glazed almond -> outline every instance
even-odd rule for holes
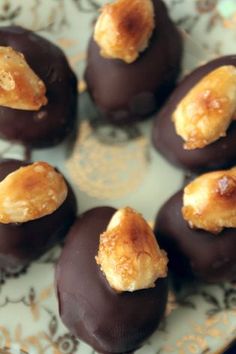
[[[160,250],[155,237],[150,227],[140,214],[130,208],[125,208],[117,211],[113,216],[105,232],[100,237],[100,241],[98,254],[96,260],[105,276],[110,286],[118,292],[128,291],[131,292],[142,289],[150,288],[154,287],[156,280],[167,276],[167,266],[168,260],[164,251]]]
[[[205,174],[197,178],[187,186],[184,188],[184,193],[182,213],[185,220],[189,223],[190,227],[195,228],[203,229],[212,233],[216,234],[222,231],[223,228],[236,228],[236,167],[231,169],[226,171],[218,171]]]
[[[46,89],[43,82],[28,65],[22,53],[16,51],[10,47],[0,47],[0,105],[3,106],[15,109],[26,110],[38,110],[47,103],[47,98],[45,97]]]
[[[28,166],[19,168],[19,169],[9,174],[4,180],[0,182],[0,223],[8,224],[9,223],[22,223],[41,218],[42,217],[51,214],[60,207],[65,200],[67,195],[67,186],[62,175],[55,170],[55,169],[45,162],[36,162]]]
[[[144,51],[147,47],[154,28],[154,10],[152,0],[117,0],[111,4],[107,4],[102,8],[101,13],[98,19],[95,27],[94,38],[101,50],[101,55],[106,58],[113,58],[120,59],[128,63],[131,63],[137,59],[140,52]]]
[[[188,150],[202,148],[226,135],[226,132],[230,124],[235,117],[236,109],[236,67],[229,65],[222,66],[214,70],[207,75],[189,91],[183,99],[181,100],[173,114],[173,119],[177,133],[184,141],[184,148]]]

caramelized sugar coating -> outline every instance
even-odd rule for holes
[[[48,102],[45,96],[46,88],[43,82],[28,65],[23,54],[16,51],[10,47],[0,47],[0,68],[1,66],[0,75],[0,105],[11,108],[26,110],[38,110]]]
[[[184,192],[182,213],[183,217],[188,223],[191,228],[203,229],[212,233],[213,234],[218,234],[225,228],[236,228],[236,169],[235,167],[230,170],[225,170],[208,173],[197,178],[185,187]]]
[[[101,49],[100,53],[103,57],[108,58],[120,59],[128,63],[134,62],[138,57],[140,52],[144,51],[147,47],[155,25],[154,18],[154,9],[152,0],[116,0],[115,2],[105,5],[102,9],[96,24],[94,34],[94,39]]]
[[[98,254],[96,258],[97,264],[100,266],[110,285],[114,290],[119,292],[126,291],[135,291],[154,287],[156,280],[167,276],[167,264],[168,260],[165,253],[159,247],[155,237],[151,228],[142,216],[133,209],[127,207],[118,210],[113,216],[105,232],[100,235],[100,240]]]
[[[230,124],[236,117],[236,67],[228,65],[229,66],[224,65],[214,70],[200,80],[186,95],[180,102],[173,114],[172,118],[175,125],[176,133],[182,137],[185,142],[184,145],[184,149],[189,150],[198,148],[202,148],[217,140],[221,137],[226,136],[226,132]]]

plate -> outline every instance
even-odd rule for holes
[[[72,66],[81,79],[78,86],[80,97],[80,113],[81,121],[80,132],[73,147],[66,142],[56,148],[33,151],[33,160],[45,160],[57,166],[72,183],[78,199],[80,212],[99,205],[111,205],[117,207],[128,205],[137,209],[152,223],[158,209],[166,199],[180,187],[183,181],[183,173],[166,162],[153,149],[149,141],[151,121],[123,129],[116,129],[106,124],[99,123],[96,110],[90,102],[82,76],[86,59],[86,46],[101,0],[53,0],[3,0],[0,5],[0,19],[2,25],[12,23],[27,26],[61,46],[68,56]],[[59,318],[54,287],[54,265],[60,253],[60,248],[56,247],[48,253],[25,269],[11,269],[1,274],[0,285],[0,348],[10,348],[9,353],[52,354],[90,354],[95,353],[90,347],[74,338],[63,325]],[[159,329],[137,353],[142,354],[219,354],[236,335],[236,284],[223,284],[211,286],[202,284],[196,284],[185,288],[178,301],[170,291],[166,316]],[[203,62],[223,53],[230,53],[236,42],[236,4],[234,0],[166,0],[171,15],[183,33],[185,42],[184,73]],[[0,156],[22,158],[23,152],[21,146],[0,142]]]

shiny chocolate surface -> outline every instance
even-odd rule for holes
[[[154,288],[130,292],[116,293],[109,285],[95,260],[98,250],[100,234],[105,231],[110,220],[116,210],[109,207],[99,207],[90,210],[77,219],[70,231],[56,269],[56,280],[60,314],[63,322],[75,336],[90,344],[96,351],[103,354],[124,353],[130,353],[140,347],[145,339],[150,336],[157,327],[164,314],[167,298],[167,279],[158,279]]]
[[[161,105],[175,85],[175,82],[180,71],[182,52],[182,39],[180,33],[168,16],[167,10],[164,4],[161,0],[153,0],[155,12],[155,28],[148,47],[140,56],[137,60],[130,64],[125,63],[121,60],[103,58],[100,54],[100,49],[92,38],[89,45],[88,54],[87,67],[85,77],[90,94],[103,116],[111,122],[118,124],[124,124],[143,119],[152,114]]]
[[[51,214],[32,221],[21,223],[0,224],[0,269],[12,268],[26,265],[32,260],[38,257],[58,242],[63,240],[69,228],[75,219],[77,210],[76,200],[73,192],[70,186],[68,184],[68,194],[66,199],[62,205],[55,211]],[[0,162],[0,181],[4,179],[8,174],[27,164],[17,160],[5,160]]]
[[[170,162],[187,170],[197,171],[212,170],[231,166],[235,164],[236,160],[236,122],[231,123],[226,135],[218,140],[203,148],[192,150],[184,150],[183,146],[184,142],[181,137],[176,134],[174,123],[172,121],[172,116],[178,104],[184,97],[191,88],[207,74],[218,67],[225,65],[232,65],[236,66],[236,55],[229,55],[214,60],[198,68],[191,73],[180,83],[162,109],[157,115],[154,122],[153,131],[153,142],[158,152],[162,154]]]
[[[15,142],[20,142],[27,146],[34,147],[45,147],[54,145],[59,143],[70,133],[75,129],[75,125],[77,108],[77,80],[75,75],[70,68],[66,58],[61,49],[44,38],[31,31],[22,28],[18,26],[10,26],[8,27],[0,27],[0,46],[9,46],[18,51],[24,54],[26,61],[33,70],[44,83],[46,87],[46,96],[48,100],[47,105],[43,106],[37,111],[30,111],[20,110],[4,107],[0,107],[0,138],[6,139]]]
[[[155,232],[159,245],[167,252],[169,260],[169,268],[172,273],[182,277],[190,278],[195,276],[205,281],[211,282],[230,281],[236,280],[236,260],[235,256],[236,244],[236,228],[229,228],[225,229],[220,233],[216,235],[206,231],[198,229],[191,229],[186,221],[182,218],[183,194],[182,190],[170,198],[163,206],[160,210],[157,216],[155,226]]]

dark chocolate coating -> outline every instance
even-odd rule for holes
[[[116,293],[109,285],[95,260],[98,251],[100,234],[105,231],[115,209],[108,207],[99,207],[90,210],[81,216],[75,223],[71,229],[61,256],[56,268],[56,280],[60,314],[63,322],[73,334],[89,344],[97,351],[104,354],[123,353],[131,352],[140,347],[142,343],[157,327],[164,313],[167,299],[167,279],[158,279],[154,288],[132,292]]]
[[[170,271],[182,277],[188,278],[194,276],[208,282],[215,282],[236,280],[236,228],[231,228],[225,229],[220,233],[215,235],[203,230],[197,229],[191,229],[183,218],[181,210],[183,205],[183,191],[180,191],[170,198],[164,205],[158,213],[155,225],[155,233],[159,244],[168,254]]]
[[[64,238],[69,228],[75,219],[77,211],[76,199],[72,190],[68,184],[68,194],[66,199],[62,205],[55,211],[51,214],[29,222],[21,223],[0,224],[0,269],[10,268],[28,264],[32,260],[36,258]],[[4,179],[8,174],[27,164],[17,160],[5,160],[0,163],[0,181]]]
[[[172,116],[178,104],[192,87],[209,72],[223,65],[232,65],[236,66],[236,55],[231,55],[218,58],[196,69],[183,80],[175,90],[163,108],[156,116],[153,128],[153,141],[154,145],[159,152],[172,163],[185,169],[196,171],[213,170],[231,166],[235,164],[236,160],[236,123],[234,122],[230,125],[226,136],[201,149],[189,150],[183,150],[183,144],[184,142],[181,137],[177,135],[172,120]]]
[[[37,111],[31,111],[12,109],[13,108],[0,107],[0,137],[12,141],[20,142],[31,147],[45,147],[57,144],[75,129],[75,125],[77,108],[77,79],[69,66],[66,58],[61,49],[47,40],[32,32],[17,26],[11,26],[7,27],[0,27],[0,46],[9,46],[22,53],[23,53],[28,64],[44,83],[46,87],[46,96],[49,103]]]
[[[180,70],[182,54],[182,40],[181,35],[168,16],[166,7],[161,0],[153,0],[155,12],[155,29],[148,47],[140,56],[137,60],[130,64],[128,64],[121,60],[111,59],[106,59],[100,55],[100,49],[92,38],[89,45],[87,66],[85,77],[88,87],[91,96],[104,117],[113,123],[128,123],[139,120],[151,115],[163,102],[173,89]]]

